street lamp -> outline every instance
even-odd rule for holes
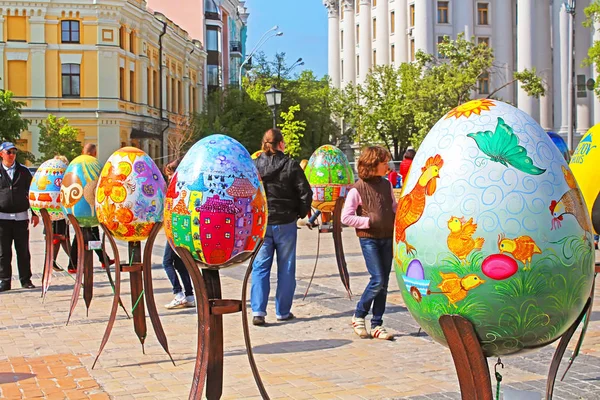
[[[248,56],[244,60],[240,66],[238,77],[239,86],[242,87],[242,73],[244,65],[248,63],[248,62],[260,47],[270,39],[276,36],[278,37],[283,35],[283,32],[280,31],[267,36],[270,32],[276,31],[278,29],[278,25],[275,25],[264,33]]]
[[[277,128],[277,115],[276,117],[277,107],[281,104],[282,94],[283,92],[274,86],[270,86],[272,87],[264,93],[266,99],[267,105],[271,108],[272,112],[273,122],[273,128]]]

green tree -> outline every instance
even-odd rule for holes
[[[284,122],[277,125],[281,128],[285,143],[285,153],[292,157],[297,157],[300,153],[301,148],[300,139],[304,136],[302,132],[306,129],[306,122],[302,121],[296,120],[294,114],[300,110],[300,105],[293,105],[295,106],[290,106],[287,112],[281,112],[281,117]]]
[[[584,9],[585,14],[587,18],[585,22],[584,21],[584,26],[593,29],[594,22],[600,22],[600,0],[594,0],[589,6]],[[594,41],[592,45],[588,50],[588,57],[584,60],[583,65],[589,65],[594,64],[597,73],[600,73],[600,41]],[[600,97],[600,79],[597,79],[594,87],[596,96]]]
[[[7,141],[15,143],[20,137],[22,131],[27,130],[31,122],[30,120],[21,117],[21,108],[26,105],[26,103],[13,100],[13,92],[6,90],[0,90],[0,143]],[[27,152],[18,152],[17,159],[21,164],[27,160],[32,161],[33,157],[31,153]]]
[[[50,113],[44,122],[38,124],[40,131],[38,150],[41,155],[38,161],[40,163],[52,158],[57,155],[62,155],[71,160],[80,155],[82,150],[82,146],[78,139],[78,130],[70,125],[67,118],[63,117],[58,118]]]

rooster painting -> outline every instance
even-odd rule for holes
[[[570,189],[565,193],[562,196],[558,201],[552,199],[549,209],[552,215],[552,230],[560,228],[565,214],[569,214],[574,216],[581,228],[591,234],[592,230],[589,218],[586,218],[585,210],[587,208],[583,202],[583,198],[580,191],[577,186],[575,179],[571,171],[562,166],[562,171],[566,181]]]
[[[395,243],[402,242],[406,245],[406,250],[407,254],[412,254],[416,249],[406,241],[406,229],[417,222],[421,217],[424,211],[426,202],[426,196],[432,196],[436,189],[436,181],[439,176],[439,172],[443,164],[442,157],[438,154],[428,158],[425,164],[421,169],[421,174],[415,187],[407,194],[399,199],[395,220]]]
[[[471,218],[466,222],[464,218],[459,218],[452,216],[448,222],[448,228],[450,229],[450,233],[447,239],[447,243],[449,250],[463,262],[465,262],[467,256],[474,250],[481,250],[484,243],[484,238],[480,237],[474,239],[473,236],[477,228],[477,224],[473,223],[473,218]]]

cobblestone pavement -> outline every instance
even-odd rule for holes
[[[361,340],[351,332],[350,320],[357,298],[368,279],[357,239],[349,228],[343,231],[354,299],[348,299],[337,274],[331,236],[321,234],[321,253],[316,276],[306,300],[301,300],[313,268],[318,233],[304,229],[299,231],[297,289],[293,312],[298,318],[284,323],[276,321],[271,303],[266,327],[251,327],[251,337],[259,370],[271,399],[459,399],[458,384],[449,350],[433,341],[425,334],[417,335],[418,327],[403,304],[395,279],[391,282],[385,324],[397,334],[396,341]],[[149,322],[144,355],[131,323],[120,309],[109,341],[95,368],[91,368],[107,322],[113,292],[103,270],[96,264],[94,278],[94,297],[87,317],[83,300],[79,302],[69,325],[65,326],[74,278],[65,272],[54,273],[52,285],[44,303],[40,299],[41,290],[22,290],[17,279],[13,283],[13,290],[0,294],[0,397],[9,399],[30,398],[67,399],[186,399],[190,388],[196,349],[196,311],[190,308],[169,311],[162,306],[173,298],[169,283],[160,265],[166,240],[160,234],[154,249],[153,282],[161,319],[176,366],[171,363],[159,344]],[[564,381],[556,384],[555,399],[600,399],[600,311],[595,311],[580,356]],[[224,316],[225,344],[223,399],[260,399],[247,361],[239,314]],[[549,346],[539,350],[504,358],[502,387],[544,393],[545,379],[555,346]],[[221,274],[224,298],[239,298],[245,266],[223,270]],[[32,229],[32,253],[35,285],[40,285],[43,257],[43,239],[40,228]],[[128,278],[122,283],[122,300],[131,309]],[[61,252],[59,263],[66,264],[66,256]],[[600,310],[597,300],[594,310]],[[563,362],[568,362],[569,350]]]

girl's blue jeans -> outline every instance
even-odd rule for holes
[[[360,243],[367,269],[370,275],[370,280],[361,297],[357,305],[355,313],[355,318],[365,318],[372,307],[371,329],[383,324],[383,315],[385,311],[387,292],[393,257],[393,238],[378,239],[368,238],[359,238]]]
[[[193,290],[189,274],[183,262],[178,255],[174,251],[168,243],[166,243],[163,258],[163,267],[173,288],[173,295],[183,291],[177,275],[178,273],[184,287],[186,296],[193,296]]]
[[[296,270],[296,257],[297,223],[278,225],[268,225],[263,244],[253,264],[251,287],[251,305],[254,316],[267,316],[266,310],[270,289],[270,274],[275,252],[277,259],[277,287],[275,297],[275,309],[277,318],[287,318],[291,310],[296,284],[295,274]]]

